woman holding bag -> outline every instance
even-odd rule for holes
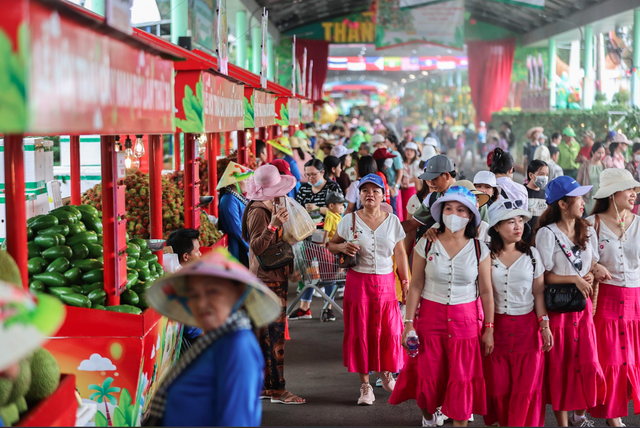
[[[392,392],[396,383],[391,373],[399,372],[404,363],[401,341],[402,320],[395,288],[396,281],[393,269],[393,255],[396,260],[402,284],[404,301],[409,287],[409,268],[403,241],[406,235],[396,215],[381,210],[385,189],[382,179],[373,173],[360,179],[359,188],[363,209],[353,214],[346,215],[339,224],[337,232],[329,244],[329,250],[334,254],[344,254],[356,257],[356,265],[348,270],[345,286],[344,303],[344,318],[345,330],[343,344],[343,361],[348,370],[359,374],[361,383],[358,405],[372,405],[375,399],[369,380],[369,372],[377,372],[386,391]]]
[[[550,328],[555,341],[553,348],[546,356],[545,369],[549,394],[548,401],[552,406],[559,426],[593,426],[593,422],[586,418],[586,409],[602,404],[606,390],[605,380],[598,358],[591,300],[594,269],[600,281],[608,274],[605,268],[597,264],[599,257],[595,230],[582,218],[585,204],[582,196],[591,191],[591,186],[581,186],[570,176],[561,176],[550,182],[545,192],[548,209],[539,217],[535,243],[545,270],[545,283],[547,288],[574,283],[586,301],[584,310],[564,313],[554,312],[546,298]],[[568,416],[568,411],[575,411],[572,415]]]
[[[296,186],[296,178],[286,175],[281,175],[274,165],[265,165],[256,169],[254,176],[246,180],[247,198],[250,201],[245,210],[242,223],[242,238],[249,243],[249,264],[251,272],[267,285],[281,300],[281,312],[277,319],[259,332],[259,339],[266,365],[264,387],[261,397],[270,398],[272,403],[291,404],[304,404],[305,400],[294,395],[285,389],[285,382],[283,370],[284,358],[284,336],[286,317],[286,308],[288,288],[288,266],[272,270],[263,269],[258,259],[269,247],[282,241],[282,225],[289,220],[289,213],[284,206],[276,206],[276,201],[282,201],[287,193]]]
[[[596,201],[593,215],[587,218],[597,231],[600,262],[610,273],[610,277],[599,284],[598,305],[594,319],[599,359],[603,369],[607,387],[607,395],[603,405],[599,405],[591,410],[593,417],[606,418],[608,426],[623,426],[621,417],[628,416],[628,403],[631,396],[634,400],[634,407],[637,413],[640,405],[640,222],[637,216],[632,213],[636,198],[636,193],[640,191],[640,183],[636,181],[628,170],[616,169],[607,169],[600,174],[600,187],[594,197]]]

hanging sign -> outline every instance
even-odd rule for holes
[[[301,78],[300,93],[304,96],[306,96],[306,87],[307,81],[306,83],[307,63],[307,48],[304,48],[303,55],[301,70]]]
[[[305,100],[301,100],[300,105],[300,114],[301,122],[306,124],[313,121],[313,103]]]
[[[375,36],[376,26],[373,19],[376,15],[368,10],[364,12],[354,13],[336,18],[307,25],[286,32],[283,34],[290,36],[294,34],[304,34],[304,39],[319,40],[323,40],[335,44],[375,43]]]
[[[276,116],[276,98],[274,94],[269,93],[254,89],[250,87],[245,87],[244,92],[244,114],[243,127],[246,129],[252,129],[258,127],[262,127],[274,125]]]
[[[216,15],[215,10],[215,0],[191,0],[189,10],[189,21],[193,43],[202,48],[210,53],[215,51],[214,40]]]
[[[300,125],[300,99],[295,98],[291,98],[289,101],[289,125]]]
[[[464,37],[464,0],[453,0],[405,10],[401,9],[399,0],[379,0],[376,21],[376,49],[381,50],[413,43],[429,44],[459,49],[463,49]]]
[[[105,0],[104,7],[105,5],[105,20],[108,25],[126,34],[130,35],[132,34],[131,21],[131,9],[133,5],[133,0]]]
[[[314,99],[313,94],[312,80],[313,64],[313,60],[310,60],[309,68],[308,85],[308,93],[307,97],[311,100],[313,100]]]
[[[539,9],[544,9],[545,5],[545,0],[491,0],[494,1],[516,5],[529,7]]]
[[[296,45],[296,37],[294,34],[293,38],[292,49],[292,96],[296,96],[296,76],[297,66]]]
[[[216,20],[216,36],[217,42],[216,47],[217,47],[216,51],[218,59],[218,71],[224,75],[228,75],[228,37],[227,14],[226,0],[217,0]]]
[[[267,75],[268,63],[267,48],[268,26],[268,11],[263,7],[262,24],[262,33],[261,56],[261,68],[260,72],[261,80],[261,87],[266,89],[267,85]]]

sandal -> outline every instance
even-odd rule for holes
[[[260,399],[270,399],[273,393],[273,390],[265,390],[267,389],[263,390],[262,391],[260,395]]]
[[[288,391],[286,391],[276,399],[272,394],[271,399],[271,403],[283,404],[288,405],[296,405],[305,404],[307,400],[305,400],[300,397],[296,396]],[[294,401],[296,400],[303,400],[301,401]]]

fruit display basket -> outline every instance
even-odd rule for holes
[[[70,427],[75,426],[78,403],[75,393],[75,383],[76,379],[73,374],[63,374],[57,389],[52,395],[42,401],[24,415],[16,426],[25,427]]]
[[[75,377],[75,383],[83,400],[92,400],[98,402],[98,413],[96,417],[96,426],[127,426],[139,426],[152,396],[160,382],[178,358],[183,329],[180,324],[163,317],[151,308],[147,309],[140,315],[102,311],[67,306],[67,317],[59,332],[44,345],[55,357],[63,373],[72,373]]]

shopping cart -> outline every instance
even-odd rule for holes
[[[294,258],[294,266],[300,272],[304,286],[287,310],[288,316],[294,309],[306,290],[311,288],[319,293],[325,300],[325,307],[331,304],[341,314],[343,313],[342,308],[333,300],[340,285],[344,285],[346,277],[346,269],[340,268],[339,263],[340,257],[331,253],[325,246],[313,243],[309,240],[305,240],[297,243],[293,246]],[[324,292],[324,287],[332,285],[336,285],[331,297]]]

